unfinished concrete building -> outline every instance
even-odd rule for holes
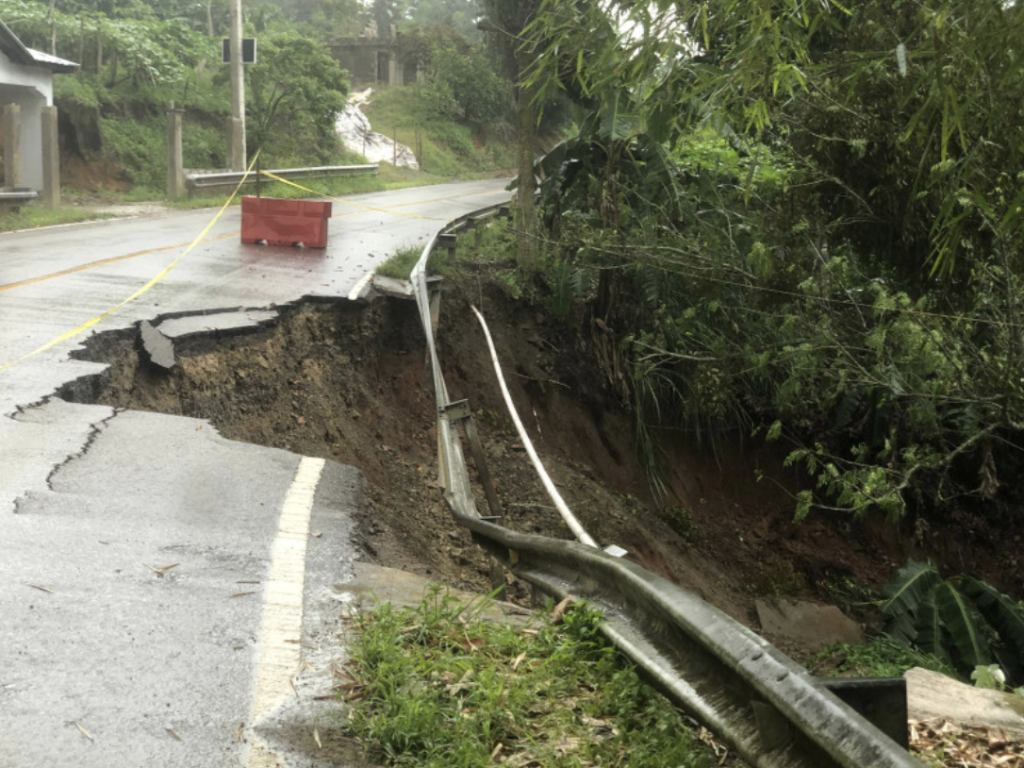
[[[73,72],[79,67],[75,63],[26,47],[4,23],[0,20],[0,106],[3,116],[0,126],[2,141],[0,147],[0,172],[4,181],[0,191],[12,193],[43,193],[49,204],[55,204],[54,196],[59,200],[59,163],[57,141],[57,117],[53,102],[53,74]]]
[[[376,25],[371,23],[360,37],[341,38],[331,45],[332,56],[350,73],[353,86],[357,88],[379,85],[401,86],[414,84],[421,77],[416,63],[401,60],[400,34],[392,27],[388,36],[378,36]]]

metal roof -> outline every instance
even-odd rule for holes
[[[61,58],[26,47],[4,23],[0,20],[0,52],[4,53],[12,62],[26,66],[35,66],[45,68],[54,73],[66,73],[78,70],[79,64]]]

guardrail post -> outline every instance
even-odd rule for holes
[[[476,468],[485,492],[492,519],[502,519],[503,511],[499,500],[487,465],[485,456],[468,400],[461,400],[448,404],[444,410],[445,415],[452,423],[461,424],[466,433]]]
[[[439,327],[441,296],[442,295],[440,281],[428,281],[428,291],[430,318],[432,330],[436,334]]]
[[[819,680],[820,685],[830,691],[901,746],[909,751],[908,711],[906,681],[904,678],[837,678]]]
[[[769,753],[785,747],[792,741],[793,734],[789,723],[773,705],[764,702],[752,701],[752,706],[754,717],[758,731],[762,752]]]
[[[453,259],[456,253],[458,236],[454,233],[448,232],[440,235],[437,239],[437,245],[446,249],[448,258]]]

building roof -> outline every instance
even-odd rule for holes
[[[54,73],[66,73],[78,70],[79,64],[26,47],[4,23],[0,20],[0,52],[4,53],[12,62],[26,66],[35,66],[45,68]]]

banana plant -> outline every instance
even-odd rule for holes
[[[1012,673],[1024,667],[1024,611],[1019,604],[987,583],[965,575],[944,579],[933,564],[909,560],[906,566],[899,570],[883,591],[882,613],[889,618],[887,633],[898,641],[915,647],[953,665],[966,674],[977,668],[997,662]]]

